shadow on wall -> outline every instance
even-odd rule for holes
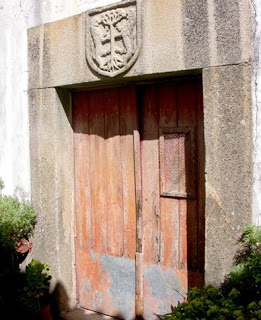
[[[52,312],[53,320],[95,320],[123,319],[119,314],[114,317],[107,316],[98,312],[94,312],[86,309],[79,308],[69,311],[69,298],[65,288],[61,282],[57,282],[57,283],[51,295],[52,296],[51,301],[52,299],[51,308]],[[135,318],[141,320],[144,318]],[[69,312],[65,312],[66,309]]]
[[[25,273],[19,270],[19,264],[24,261],[28,253],[19,255],[14,249],[10,249],[0,245],[0,304],[1,314],[5,315],[5,320],[26,319],[38,320],[40,316],[35,316],[34,313],[25,306],[26,296],[23,290],[26,282]]]
[[[0,304],[1,314],[5,315],[5,320],[14,320],[18,319],[23,320],[51,320],[49,316],[45,317],[43,316],[42,307],[39,299],[36,296],[29,294],[34,291],[30,290],[30,285],[26,273],[20,269],[20,264],[24,261],[28,254],[28,251],[24,254],[8,248],[0,246]],[[54,289],[50,294],[47,304],[50,303],[52,316],[52,320],[59,319],[61,318],[59,316],[62,310],[69,310],[68,301],[68,295],[62,283],[58,282],[57,283]],[[35,278],[35,274],[32,274],[33,278]]]
[[[240,221],[241,227],[240,229],[232,229],[236,224],[237,215],[234,216],[225,210],[221,200],[215,192],[213,192],[206,197],[206,206],[207,210],[206,221],[206,226],[209,236],[206,260],[207,260],[207,273],[208,282],[218,287],[223,280],[226,273],[231,269],[233,262],[233,258],[238,247],[237,242],[240,237],[241,231],[247,221]],[[211,224],[212,228],[208,228]],[[211,263],[215,260],[215,264]]]
[[[55,287],[51,293],[51,311],[54,319],[60,319],[60,316],[61,312],[68,311],[69,311],[69,298],[66,290],[63,284],[62,284],[59,280],[55,286]]]

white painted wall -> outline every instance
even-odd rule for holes
[[[252,27],[253,25],[254,44],[253,61],[252,65],[253,69],[252,85],[252,89],[253,123],[253,147],[254,145],[253,154],[254,167],[253,176],[254,180],[253,197],[253,222],[256,224],[261,225],[261,0],[252,0],[252,10],[253,20]]]
[[[71,16],[95,7],[101,6],[116,2],[120,0],[0,0],[0,177],[2,177],[5,183],[4,193],[9,194],[16,194],[20,199],[30,200],[30,174],[29,151],[29,142],[27,84],[28,80],[27,53],[27,29],[43,23],[49,22]]]

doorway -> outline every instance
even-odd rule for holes
[[[137,316],[152,320],[159,314],[169,312],[171,304],[175,305],[184,298],[189,287],[202,286],[204,277],[204,143],[202,90],[201,79],[183,79],[183,80],[77,92],[72,93],[75,167],[76,258],[77,284],[78,300],[81,307],[128,320],[132,320]]]

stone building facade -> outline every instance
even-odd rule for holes
[[[182,0],[146,0],[128,1],[102,0],[40,1],[29,0],[19,1],[13,0],[8,2],[0,1],[1,29],[1,40],[0,143],[0,176],[4,179],[7,193],[16,194],[19,198],[32,201],[38,212],[38,223],[35,231],[33,256],[49,263],[54,276],[53,289],[58,291],[61,309],[66,310],[75,306],[79,301],[79,285],[76,280],[77,260],[75,256],[75,240],[78,230],[75,215],[76,200],[75,164],[73,111],[75,106],[72,97],[77,92],[115,88],[184,81],[200,81],[203,100],[204,184],[204,237],[204,282],[218,285],[230,267],[236,247],[236,241],[247,223],[261,224],[261,190],[260,153],[261,135],[261,86],[260,63],[261,5],[258,0],[205,0],[200,1]],[[114,50],[116,64],[114,68],[107,64],[106,41],[110,29],[110,42],[125,38],[120,48]],[[119,22],[105,26],[101,15],[113,11],[117,11]],[[151,281],[157,285],[157,277]],[[129,24],[120,23],[125,19]],[[113,36],[113,30],[119,34]]]

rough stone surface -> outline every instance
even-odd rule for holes
[[[253,122],[253,160],[254,164],[253,177],[254,182],[253,185],[253,219],[254,223],[261,226],[261,161],[261,94],[261,2],[258,0],[253,0],[252,3],[253,28],[254,42],[254,48],[252,64],[252,94]]]
[[[85,30],[86,38],[86,56],[89,66],[96,72],[102,75],[113,77],[127,71],[135,62],[140,50],[140,37],[141,33],[140,26],[140,10],[137,6],[141,3],[139,1],[135,3],[132,0],[118,3],[115,8],[115,4],[94,10],[88,11],[85,16],[86,18]],[[107,41],[104,41],[105,33]]]
[[[250,4],[241,5],[235,0],[229,2],[218,0],[209,1],[203,0],[195,2],[190,0],[183,1],[179,0],[165,0],[163,5],[160,1],[147,0],[142,2],[141,10],[142,16],[142,48],[137,62],[123,78],[175,72],[176,71],[196,69],[217,65],[236,64],[249,61],[251,57],[251,33]],[[35,28],[39,30],[29,30],[28,34],[29,42],[29,84],[31,88],[60,86],[65,85],[74,85],[98,81],[105,77],[95,75],[87,66],[85,55],[85,35],[84,12],[82,14],[41,26]],[[33,59],[34,52],[30,52],[30,48],[34,48],[34,43],[41,43],[40,58]],[[34,72],[39,69],[37,78]],[[217,53],[212,57],[213,52]],[[34,63],[38,64],[35,68]],[[35,38],[38,33],[38,39]],[[42,62],[40,61],[42,53]]]
[[[73,228],[74,224],[73,195],[73,172],[72,131],[67,114],[69,114],[68,105],[63,106],[60,100],[65,101],[66,92],[59,92],[59,96],[55,89],[45,89],[41,90],[32,90],[29,92],[30,106],[29,114],[30,120],[30,150],[32,167],[31,168],[32,201],[38,213],[37,224],[34,236],[34,244],[33,257],[50,264],[53,278],[52,283],[52,291],[55,295],[59,290],[59,303],[62,310],[67,310],[75,304],[74,253],[74,239]]]
[[[205,268],[206,275],[206,282],[218,285],[231,266],[236,247],[236,242],[239,238],[245,225],[251,222],[252,214],[252,132],[251,88],[250,84],[251,70],[249,65],[244,65],[209,68],[204,70],[203,74],[204,96],[204,118],[206,154],[206,260]]]

